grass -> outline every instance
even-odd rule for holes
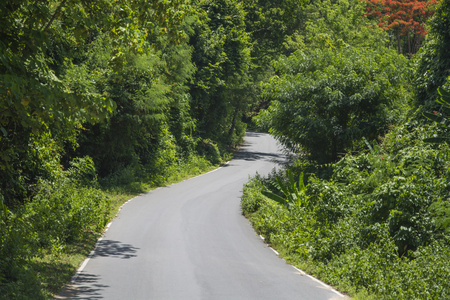
[[[100,236],[100,234],[86,231],[82,238],[76,243],[67,245],[63,251],[59,252],[49,251],[42,256],[35,258],[32,262],[32,267],[38,275],[38,280],[43,290],[47,291],[52,295],[58,293],[63,286],[70,280],[80,264],[84,261],[91,251],[95,246],[96,242]]]
[[[0,291],[0,299],[37,299],[53,299],[54,295],[59,292],[64,285],[68,283],[79,266],[94,248],[97,240],[101,235],[93,232],[85,232],[82,238],[76,243],[66,245],[60,249],[44,250],[38,255],[29,261],[23,273],[17,282],[2,286],[5,291]]]

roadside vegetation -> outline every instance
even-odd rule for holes
[[[265,239],[296,264],[349,294],[384,299],[427,299],[448,297],[448,228],[450,222],[448,124],[449,112],[450,38],[448,28],[449,1],[375,1],[346,0],[332,1],[194,0],[190,1],[70,0],[4,0],[0,12],[0,299],[50,299],[68,281],[123,203],[142,192],[211,170],[230,158],[248,128],[269,131],[297,158],[286,171],[267,178],[254,178],[245,187],[242,209]]]
[[[241,101],[235,93],[250,84],[250,46],[241,4],[234,1],[204,1],[197,3],[182,1],[70,1],[3,1],[0,10],[0,299],[50,299],[71,277],[79,265],[94,247],[96,240],[124,202],[143,192],[206,172],[229,160],[236,145],[240,143],[246,128],[243,118],[249,110],[250,102]]]
[[[305,39],[298,51],[274,61],[275,75],[264,83],[263,93],[270,101],[270,106],[255,117],[256,123],[263,129],[269,130],[288,150],[296,155],[287,169],[264,178],[257,176],[246,184],[242,201],[243,212],[251,221],[256,230],[290,262],[356,299],[446,299],[450,297],[450,234],[450,169],[449,126],[450,83],[449,54],[450,41],[448,17],[450,12],[449,1],[444,0],[438,7],[431,22],[426,27],[429,33],[418,53],[409,55],[411,59],[406,59],[401,50],[401,41],[395,49],[388,44],[365,47],[360,41],[344,37],[338,42],[330,38],[335,32],[332,27],[320,32],[327,38],[325,49]],[[386,33],[395,35],[396,31],[381,24]],[[315,15],[311,15],[307,22],[317,24]],[[338,34],[344,32],[341,22]]]

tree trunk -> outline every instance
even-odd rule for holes
[[[332,162],[336,162],[338,157],[338,140],[336,136],[333,136],[332,141],[331,158]]]
[[[47,24],[43,29],[42,31],[45,32],[47,32],[48,29],[51,25],[55,19],[57,15],[61,10],[67,0],[63,0],[60,4],[55,11],[53,15]]]
[[[410,38],[410,34],[408,33],[407,37],[408,47],[408,54],[411,55],[412,55],[411,42]]]
[[[231,127],[228,134],[229,138],[230,145],[232,140],[232,135],[235,129],[237,118],[238,112],[239,114],[239,110],[238,106],[236,106],[234,112]]]

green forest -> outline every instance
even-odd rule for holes
[[[291,263],[356,299],[450,299],[450,0],[37,0],[3,0],[0,9],[0,299],[50,299],[67,283],[123,202],[140,193],[209,171],[232,158],[247,130],[270,132],[291,155],[288,167],[267,177],[255,176],[245,185],[241,208],[258,232]]]

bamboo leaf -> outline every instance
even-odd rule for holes
[[[447,115],[450,115],[450,106],[446,107],[448,106],[442,106],[441,108],[441,112]]]
[[[450,99],[450,92],[440,88],[438,88],[438,92],[441,97],[441,99],[446,98],[446,99],[447,100],[443,100],[445,103],[450,104],[450,103],[447,99],[449,99]]]
[[[290,193],[288,189],[282,182],[280,178],[277,178],[276,181],[278,182],[278,186],[280,190],[281,191],[282,191],[285,196],[288,197]]]
[[[375,152],[374,151],[372,147],[368,141],[364,136],[363,139],[364,142],[368,147],[371,153]]]
[[[304,174],[303,171],[300,175],[299,179],[298,190],[300,191],[304,191],[306,187],[304,184]]]
[[[424,112],[423,115],[424,116],[428,119],[434,122],[439,123],[441,124],[445,119],[441,116],[434,114],[435,113]]]
[[[286,208],[288,207],[288,203],[286,199],[280,196],[268,191],[262,191],[262,194],[270,199],[275,201],[280,204],[286,207]]]

